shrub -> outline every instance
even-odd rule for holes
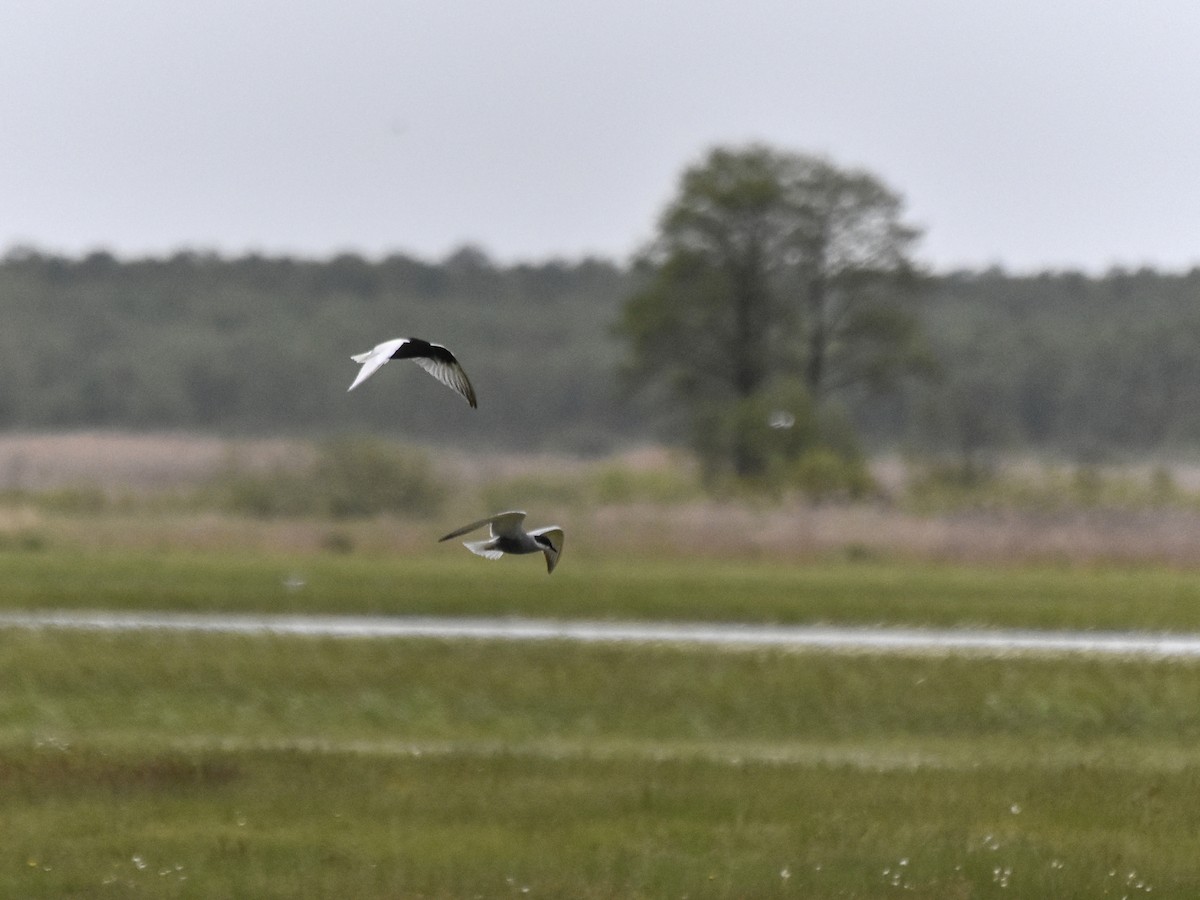
[[[260,517],[310,515],[343,518],[363,517],[385,513],[425,516],[439,512],[448,492],[426,455],[379,439],[354,437],[333,440],[320,447],[315,461],[307,468],[296,470],[279,467],[265,473],[227,471],[219,477],[212,491],[216,493],[218,505],[233,511]]]
[[[586,506],[592,501],[588,487],[577,475],[557,472],[546,472],[537,474],[512,476],[488,483],[482,490],[483,507],[493,512],[537,506]]]
[[[816,447],[802,454],[789,468],[787,481],[812,499],[819,500],[840,497],[860,498],[868,494],[875,485],[862,458],[841,455],[826,447]]]
[[[606,466],[593,475],[596,498],[601,503],[626,503],[633,502],[678,503],[696,499],[700,493],[699,484],[689,465],[678,463],[670,467],[640,470],[618,465]]]
[[[74,485],[46,491],[36,496],[38,503],[48,511],[71,514],[98,514],[109,508],[109,498],[101,488],[93,485]]]
[[[819,423],[813,403],[801,384],[794,381],[784,381],[766,388],[751,396],[723,402],[715,401],[698,413],[693,423],[693,443],[701,465],[704,479],[709,486],[721,485],[729,474],[749,482],[772,482],[780,464],[796,459],[819,439]]]
[[[0,552],[18,551],[23,552],[36,552],[44,550],[48,545],[48,541],[45,535],[37,531],[24,529],[13,531],[0,531]]]
[[[381,440],[366,438],[346,438],[329,442],[323,448],[314,466],[313,477],[324,511],[335,517],[367,516],[385,512],[430,515],[440,511],[447,491],[439,480],[428,457],[422,453],[401,448]]]
[[[255,473],[228,471],[219,476],[210,491],[217,495],[217,505],[234,512],[264,518],[280,516],[312,514],[316,512],[313,494],[309,479],[299,473],[281,468],[277,468],[265,473]]]

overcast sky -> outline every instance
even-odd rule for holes
[[[1152,265],[1177,271],[1200,263],[1200,6],[1190,0],[1097,3],[1092,0],[690,0],[579,2],[564,0],[269,0],[5,0],[0,18],[0,251],[22,243],[71,255],[102,247],[123,255],[164,254],[181,248],[323,256],[346,250],[374,256],[395,250],[434,259],[469,241],[503,262],[596,254],[620,260],[649,238],[682,170],[713,145],[763,141],[781,149],[823,153],[839,165],[867,168],[906,197],[909,218],[926,231],[918,256],[937,270],[1000,264],[1011,270]]]

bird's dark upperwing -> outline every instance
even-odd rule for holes
[[[423,368],[436,379],[456,392],[466,400],[472,408],[476,408],[477,404],[475,392],[463,368],[456,358],[446,347],[417,338],[410,338],[393,352],[391,359],[411,359]]]
[[[479,520],[455,530],[439,539],[439,543],[468,533],[486,525],[492,526],[492,533],[498,536],[512,536],[521,532],[520,526],[527,514],[522,511],[508,511]]]

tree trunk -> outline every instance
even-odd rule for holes
[[[748,259],[733,271],[735,315],[733,358],[735,403],[751,398],[762,384],[767,367],[763,355],[761,330],[766,296],[761,277],[761,263],[756,252],[751,252]],[[733,434],[732,461],[735,472],[740,478],[760,474],[761,464],[752,444],[753,436],[744,433],[740,428]]]
[[[826,314],[827,293],[825,280],[819,273],[812,281],[809,292],[808,303],[809,309],[808,314],[809,322],[808,357],[805,368],[805,383],[814,403],[819,403],[821,391],[824,382],[828,342]]]

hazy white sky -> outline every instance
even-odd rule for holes
[[[1192,0],[1003,0],[610,0],[585,4],[559,0],[105,0],[5,0],[0,15],[0,250],[20,243],[73,254],[101,247],[126,255],[197,249],[305,254],[407,252],[434,259],[469,241],[503,261],[597,254],[621,260],[649,237],[681,171],[713,145],[762,140],[782,149],[825,153],[840,165],[866,167],[907,197],[909,218],[926,230],[918,255],[936,269],[999,263],[1013,270],[1151,265],[1175,270],[1200,264],[1200,10]]]

